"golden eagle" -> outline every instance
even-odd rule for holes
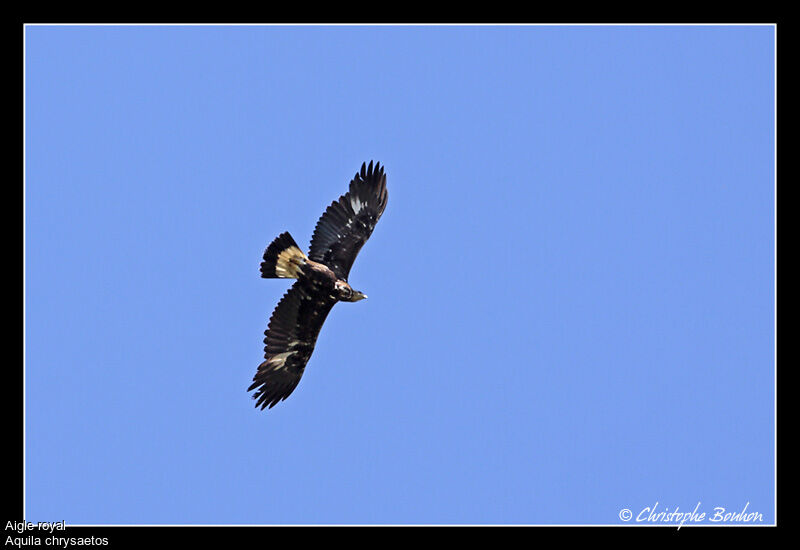
[[[355,258],[372,233],[387,204],[386,178],[383,167],[371,161],[368,167],[365,162],[350,183],[348,192],[332,203],[320,217],[313,234],[308,255],[304,254],[288,232],[281,233],[266,249],[260,268],[262,278],[292,278],[297,280],[281,299],[272,314],[265,335],[265,361],[260,364],[248,391],[256,390],[252,397],[261,408],[272,407],[289,396],[298,384],[314,348],[320,329],[333,306],[340,301],[355,302],[368,297],[349,285],[347,279]]]

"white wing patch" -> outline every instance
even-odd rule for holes
[[[364,205],[357,196],[353,196],[352,198],[351,196],[351,205],[356,215],[360,212]]]
[[[287,352],[283,352],[275,355],[265,362],[272,366],[276,369],[281,369],[285,367],[285,363],[287,358],[297,351],[289,351]]]

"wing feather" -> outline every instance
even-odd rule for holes
[[[336,301],[329,293],[305,280],[298,280],[286,293],[276,307],[270,319],[268,328],[265,332],[265,361],[260,364],[248,391],[257,390],[253,395],[257,407],[270,408],[291,394],[301,379],[305,367],[312,354],[320,330],[328,314]]]
[[[309,255],[310,259],[325,264],[341,279],[347,280],[353,263],[360,250],[371,235],[387,204],[388,194],[386,187],[386,178],[383,167],[378,162],[374,167],[371,161],[368,167],[364,162],[360,170],[351,181],[348,192],[330,205],[319,219],[312,237]]]

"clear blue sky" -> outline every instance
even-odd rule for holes
[[[28,27],[26,31],[26,435],[26,520],[77,523],[620,523],[619,509],[725,509],[761,512],[765,523],[774,521],[774,31],[773,27]],[[268,411],[256,410],[246,390],[263,355],[263,330],[288,281],[259,279],[262,250],[285,229],[305,247],[324,208],[342,193],[363,160],[385,163],[389,193],[387,210],[351,271],[350,282],[370,299],[333,308],[303,378],[290,398]]]

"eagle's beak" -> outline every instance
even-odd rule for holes
[[[354,301],[359,301],[367,298],[367,295],[359,291],[355,294],[354,299],[355,297]]]

